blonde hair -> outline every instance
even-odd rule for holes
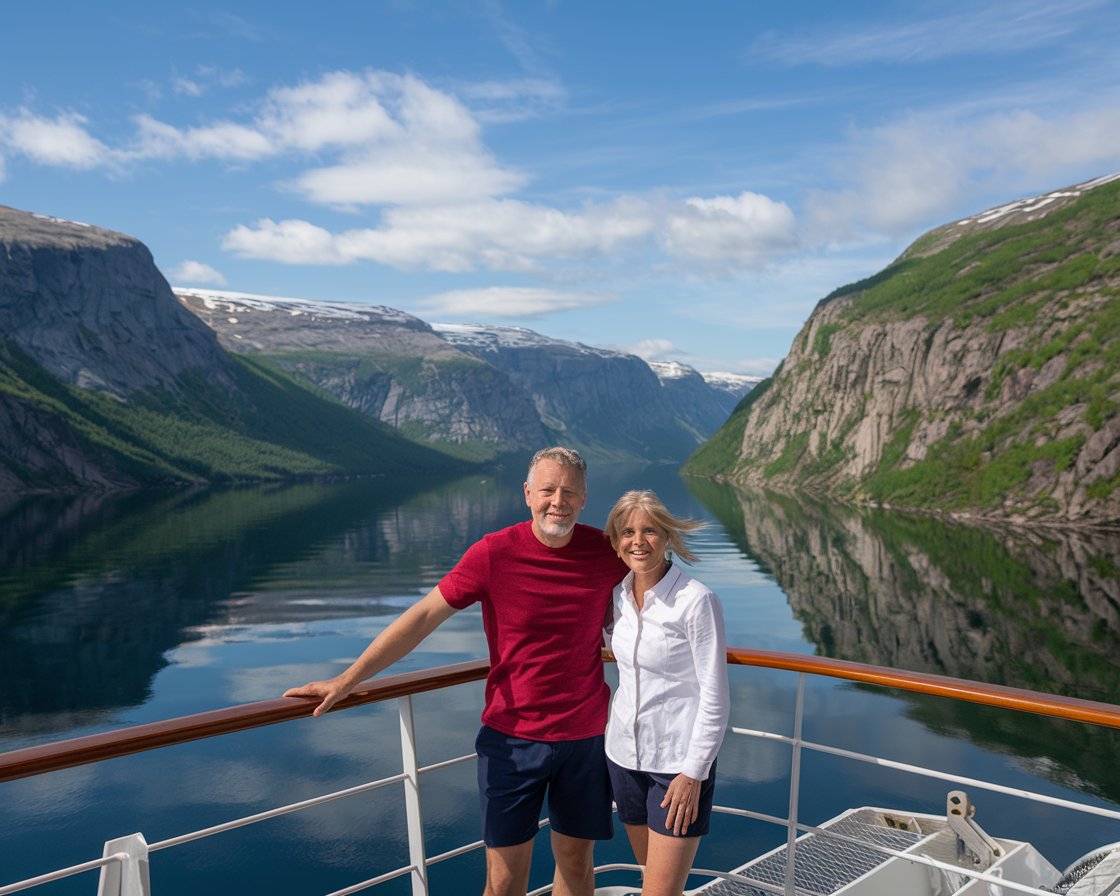
[[[695,562],[699,557],[686,546],[683,534],[698,530],[705,525],[702,521],[674,517],[652,490],[633,490],[625,493],[618,499],[608,515],[604,530],[613,548],[617,551],[621,536],[621,530],[632,513],[636,510],[643,510],[668,540],[671,551],[686,562]]]

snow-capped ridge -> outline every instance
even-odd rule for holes
[[[1120,172],[1099,177],[1076,185],[1033,197],[1013,201],[958,221],[956,226],[963,226],[971,224],[987,224],[1011,214],[1020,214],[1029,215],[1063,199],[1075,199],[1091,189],[1120,179]]]
[[[233,314],[260,311],[282,311],[294,317],[303,315],[319,319],[360,320],[367,321],[371,319],[400,323],[415,322],[419,319],[402,311],[385,306],[350,302],[325,301],[286,297],[268,296],[236,292],[179,287],[173,287],[173,292],[178,296],[190,296],[201,300],[208,310]]]
[[[563,347],[579,353],[605,357],[616,356],[623,353],[592,347],[581,343],[547,337],[528,328],[473,324],[439,322],[431,324],[433,330],[455,346],[469,347],[482,351],[497,351],[501,349],[542,347]]]

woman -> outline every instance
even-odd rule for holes
[[[715,760],[727,726],[729,700],[722,606],[714,593],[673,564],[671,553],[689,562],[697,559],[683,542],[683,535],[702,526],[698,521],[675,519],[652,491],[631,491],[623,495],[611,510],[605,528],[612,546],[631,570],[613,592],[613,625],[609,644],[617,660],[620,681],[612,701],[605,742],[615,801],[638,863],[645,867],[642,896],[680,896],[701,837],[708,831],[714,787]]]

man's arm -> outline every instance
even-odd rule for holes
[[[422,599],[403,613],[376,637],[353,664],[336,677],[323,681],[317,681],[285,691],[284,697],[320,697],[321,701],[312,714],[317,717],[326,712],[347,695],[360,683],[405,656],[442,623],[457,611],[445,600],[437,585]]]

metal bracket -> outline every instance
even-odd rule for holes
[[[98,896],[150,896],[149,856],[148,845],[142,834],[137,833],[105,842],[103,857],[117,856],[117,860],[101,868],[99,883]]]
[[[981,871],[991,866],[997,858],[1004,854],[1003,850],[973,819],[975,809],[967,793],[956,790],[948,792],[946,816],[948,825],[957,837],[958,859],[966,859]]]

